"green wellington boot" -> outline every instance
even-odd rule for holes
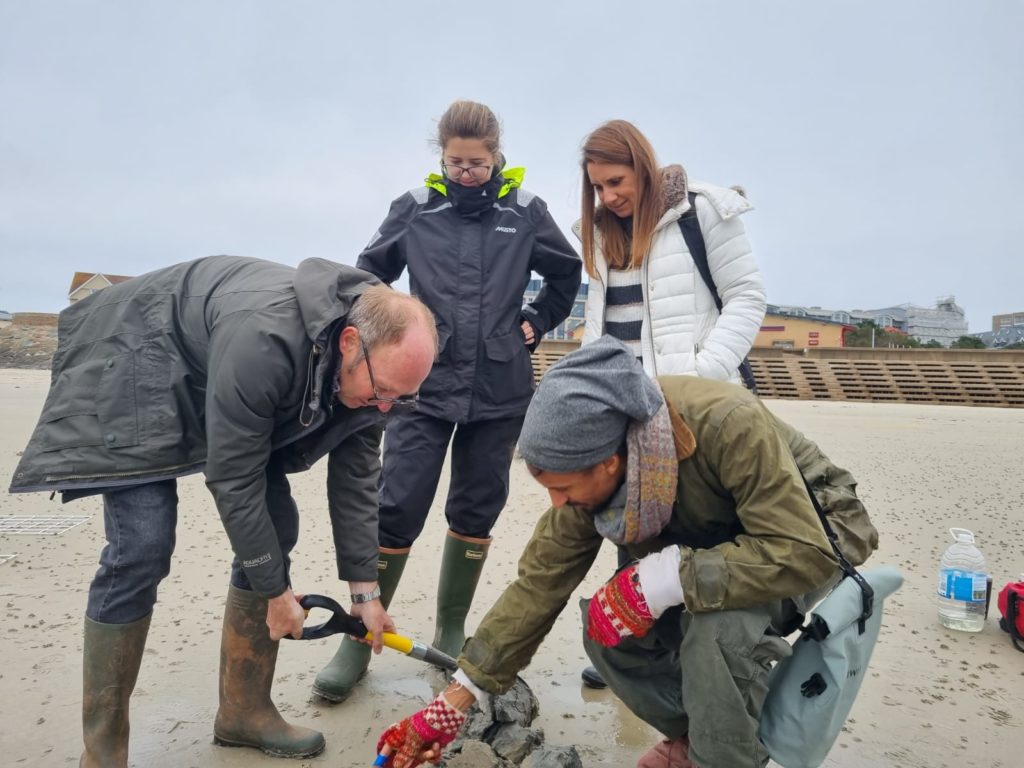
[[[318,674],[313,684],[313,693],[328,701],[338,703],[347,698],[358,681],[366,673],[372,653],[372,647],[354,640],[346,634],[332,659]],[[381,592],[381,600],[384,607],[388,608],[394,596],[409,555],[410,548],[394,549],[381,547],[378,561],[378,582]]]
[[[322,733],[309,729],[291,725],[283,719],[271,700],[271,690],[280,642],[270,640],[266,623],[267,601],[256,593],[231,586],[227,597],[222,634],[219,685],[219,706],[214,725],[214,743],[223,746],[256,748],[271,756],[302,758],[315,756],[324,750],[325,742]]]
[[[461,651],[465,640],[464,624],[476,590],[491,539],[478,539],[459,535],[449,529],[444,549],[437,598],[437,615],[433,647],[450,656],[457,657]]]
[[[126,768],[128,756],[129,726],[129,700],[137,680],[152,614],[129,624],[104,624],[85,618],[83,657],[83,697],[82,708],[84,751],[80,759],[80,768]]]

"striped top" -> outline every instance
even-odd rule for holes
[[[642,359],[641,336],[643,313],[643,293],[641,268],[623,270],[609,269],[604,324],[604,332],[622,341],[631,348],[638,359]]]

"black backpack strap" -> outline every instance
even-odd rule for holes
[[[848,560],[840,548],[838,537],[828,520],[810,485],[801,472],[802,480],[832,548],[839,561],[841,569],[845,577],[852,578],[862,590],[862,613],[858,622],[859,633],[864,634],[866,620],[872,615],[874,594],[873,589]]]
[[[689,211],[678,219],[678,224],[685,242],[698,272],[712,295],[719,313],[723,308],[723,304],[712,276],[710,270],[705,242],[700,228],[696,210],[696,194],[688,191],[688,198],[690,205]],[[745,387],[754,394],[758,394],[757,386],[749,360],[745,357],[741,362],[738,370]]]
[[[690,205],[690,210],[678,219],[678,224],[687,247],[698,271],[714,299],[717,309],[721,312],[723,305],[710,271],[705,242],[700,228],[696,210],[696,194],[688,191],[688,198]]]

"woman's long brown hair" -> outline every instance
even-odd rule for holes
[[[662,181],[654,150],[647,138],[632,124],[623,120],[612,120],[600,126],[588,136],[582,147],[581,166],[583,176],[582,193],[582,242],[584,266],[591,277],[597,277],[595,262],[595,228],[600,234],[603,253],[609,268],[635,268],[641,265],[650,247],[655,228],[663,213]],[[631,167],[636,175],[636,190],[631,237],[620,218],[597,204],[595,192],[587,173],[587,163],[619,164]]]

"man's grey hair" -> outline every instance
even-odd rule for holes
[[[408,294],[397,291],[386,285],[375,285],[368,288],[355,303],[347,318],[347,325],[358,329],[362,340],[368,349],[392,345],[402,341],[410,327],[416,323],[422,323],[431,335],[434,355],[437,355],[438,339],[435,320],[432,312],[421,300]]]

